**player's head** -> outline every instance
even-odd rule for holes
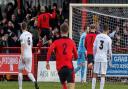
[[[27,30],[27,26],[26,22],[22,22],[21,27],[22,31],[25,30]]]
[[[40,11],[42,13],[46,11],[44,6],[41,6]]]
[[[61,34],[62,36],[65,35],[67,36],[69,31],[69,27],[67,23],[63,23],[60,27]]]
[[[103,33],[104,33],[108,34],[109,32],[109,26],[106,24],[104,24],[103,27]]]
[[[91,32],[95,32],[96,30],[96,25],[95,24],[91,24],[89,28],[90,33]]]

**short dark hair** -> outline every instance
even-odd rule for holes
[[[26,30],[27,29],[27,25],[26,22],[22,22],[21,27],[22,30]]]
[[[91,24],[90,27],[90,29],[96,29],[96,25],[95,24]]]
[[[68,33],[69,29],[69,27],[67,23],[63,23],[60,27],[60,31],[63,33]]]
[[[109,28],[108,24],[104,24],[103,27],[103,31],[105,31],[105,32],[109,30]]]

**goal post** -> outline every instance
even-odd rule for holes
[[[79,39],[80,35],[81,34],[77,33],[78,32],[80,32],[81,29],[83,29],[82,24],[86,23],[85,24],[86,29],[88,24],[89,25],[94,22],[99,24],[100,25],[105,23],[109,24],[110,29],[110,33],[113,33],[109,35],[112,36],[117,32],[114,32],[114,30],[119,28],[118,27],[120,26],[120,32],[121,30],[120,36],[123,37],[124,41],[118,37],[116,38],[121,40],[121,42],[120,43],[124,45],[120,45],[122,46],[117,48],[121,48],[122,51],[124,49],[125,52],[123,53],[128,53],[126,47],[127,49],[128,43],[126,39],[125,34],[122,33],[127,32],[128,27],[126,30],[125,32],[124,29],[124,25],[127,25],[128,25],[128,4],[70,4],[69,11],[70,11],[69,14],[69,37],[73,39],[78,39],[74,41],[78,44]],[[82,20],[84,18],[86,17],[86,22],[83,23]],[[84,12],[85,12],[87,16],[85,16],[81,13]],[[74,32],[75,33],[77,34],[75,36]],[[74,30],[78,31],[76,32],[75,32],[75,31]],[[117,21],[120,20],[119,22]],[[112,26],[111,24],[112,22]],[[128,26],[126,26],[127,28]],[[114,38],[113,36],[112,38]],[[110,21],[107,21],[108,20]],[[102,26],[101,27],[102,29]],[[116,27],[117,25],[117,28]],[[76,37],[73,37],[74,36]],[[117,44],[118,46],[118,43]]]
[[[97,28],[97,32],[100,33],[103,31],[102,26],[107,23],[109,26],[109,35],[112,39],[113,42],[112,43],[113,56],[112,57],[112,68],[108,68],[107,72],[107,76],[110,77],[120,77],[122,78],[123,76],[128,77],[128,41],[128,4],[70,4],[69,11],[69,37],[73,39],[76,43],[78,46],[80,35],[82,33],[80,33],[82,29],[84,29],[82,24],[85,24],[86,30],[88,26],[93,23],[96,24]],[[85,12],[87,16],[85,16],[81,13],[84,12]],[[81,22],[84,21],[81,19],[86,18],[85,22]]]

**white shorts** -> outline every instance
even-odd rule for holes
[[[107,62],[95,62],[94,65],[94,73],[99,74],[106,74],[107,68]]]
[[[21,70],[25,69],[28,73],[31,72],[32,66],[32,57],[28,58],[20,59],[18,69]],[[23,61],[24,61],[24,62],[23,63]]]

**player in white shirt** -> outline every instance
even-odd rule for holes
[[[22,32],[23,32],[20,37],[21,45],[21,58],[19,64],[19,72],[18,77],[19,89],[22,89],[22,80],[23,78],[22,71],[24,68],[27,72],[27,74],[30,80],[32,80],[32,81],[35,85],[35,89],[39,89],[38,85],[32,73],[31,74],[32,62],[32,42],[33,44],[32,39],[32,34],[31,33],[27,31],[27,25],[24,21],[21,25]]]
[[[94,51],[94,68],[92,82],[92,89],[95,89],[96,81],[97,74],[101,74],[100,89],[104,89],[105,79],[105,77],[107,69],[107,60],[109,55],[109,60],[111,60],[112,52],[111,48],[112,44],[112,40],[111,39],[107,34],[109,33],[109,29],[108,25],[104,25],[103,28],[103,33],[100,34],[96,36],[96,38],[94,42],[93,53]]]

